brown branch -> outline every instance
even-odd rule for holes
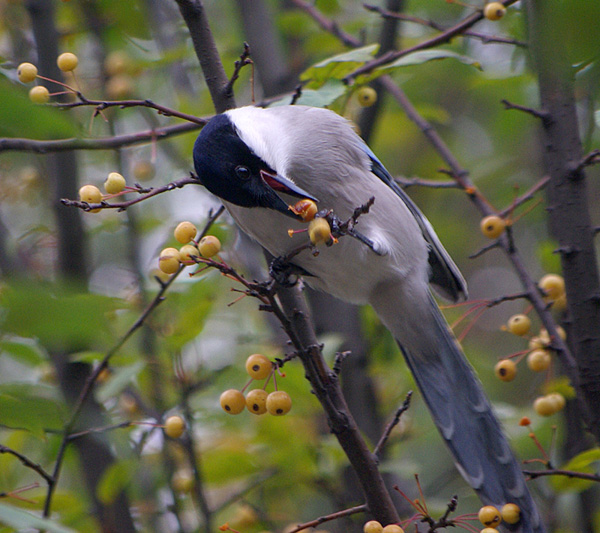
[[[364,513],[368,511],[368,507],[364,504],[323,516],[311,521],[300,524],[295,528],[291,529],[288,533],[297,533],[306,530],[310,528],[314,528],[326,522],[353,515],[359,513]]]
[[[0,444],[0,454],[4,454],[7,453],[12,455],[19,459],[20,462],[25,466],[33,470],[37,473],[50,485],[54,482],[54,478],[44,470],[42,466],[36,463],[35,463],[19,452],[8,447]]]
[[[537,110],[529,107],[516,104],[512,103],[505,99],[500,100],[504,106],[506,110],[517,110],[531,115],[545,122],[550,120],[549,114],[545,111],[541,110]]]
[[[384,431],[379,441],[373,450],[373,454],[379,458],[386,444],[393,429],[400,421],[402,414],[409,409],[412,396],[413,392],[409,390],[403,403],[397,410],[395,414],[393,419],[389,422]]]
[[[47,141],[21,138],[0,138],[0,152],[7,151],[23,151],[43,154],[47,153],[77,150],[111,150],[154,141],[200,129],[200,122],[195,123],[186,123],[163,127],[145,131],[97,139],[83,139],[73,138]],[[208,119],[202,119],[204,125]]]
[[[95,106],[94,117],[100,114],[103,110],[114,107],[124,108],[137,107],[144,107],[157,110],[160,114],[168,117],[171,116],[183,119],[187,121],[201,125],[205,124],[206,120],[196,116],[180,112],[174,109],[155,103],[148,99],[144,100],[139,100],[135,99],[131,100],[109,101],[88,99],[81,93],[77,91],[78,101],[65,103],[57,103],[52,106],[65,109],[86,106]]]
[[[397,51],[391,51],[381,56],[366,63],[344,78],[344,81],[349,84],[359,75],[368,73],[377,68],[385,65],[405,56],[417,51],[432,48],[449,42],[456,36],[461,34],[469,28],[484,18],[482,10],[478,10],[457,24],[439,34],[412,47]],[[501,3],[505,6],[509,6],[518,0],[502,0]]]
[[[233,97],[233,88],[234,84],[237,80],[239,78],[239,74],[243,67],[247,65],[253,65],[253,61],[250,58],[250,47],[248,43],[244,41],[244,52],[240,55],[240,59],[235,61],[234,66],[234,71],[228,82],[228,83],[224,90],[226,95]]]
[[[514,209],[525,203],[533,198],[536,193],[545,188],[548,184],[550,180],[550,176],[544,176],[526,192],[515,200],[511,205],[498,213],[498,216],[504,218],[514,211]]]
[[[433,188],[460,188],[460,186],[455,180],[449,181],[438,181],[416,178],[409,178],[395,177],[394,181],[403,188],[408,188],[413,186],[417,186]]]
[[[355,37],[343,31],[336,22],[322,15],[322,13],[311,3],[304,0],[290,0],[295,6],[309,14],[322,29],[338,38],[342,43],[349,47],[354,48],[361,46],[363,43]]]
[[[378,13],[385,19],[394,19],[418,24],[429,27],[438,31],[443,32],[448,29],[433,21],[424,19],[403,13],[392,12],[375,5],[363,4],[363,7],[369,11]],[[471,31],[464,31],[460,36],[474,38],[479,40],[486,44],[490,43],[507,44],[522,47],[527,47],[527,43],[506,37],[493,36]]]
[[[89,203],[84,201],[65,199],[61,199],[62,204],[69,207],[76,207],[88,212],[97,209],[117,209],[122,212],[129,207],[159,194],[166,192],[192,184],[197,185],[201,182],[192,175],[172,182],[164,186],[147,189],[139,188],[140,196],[127,201],[113,203],[109,203],[103,200],[99,203]]]
[[[565,477],[580,479],[598,482],[600,482],[600,475],[596,474],[581,472],[564,470],[556,469],[550,469],[546,470],[534,471],[528,470],[524,470],[523,473],[528,476],[532,479],[545,476],[567,476]]]

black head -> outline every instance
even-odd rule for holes
[[[214,117],[201,131],[194,145],[193,154],[195,170],[202,184],[211,192],[226,201],[242,207],[262,207],[274,209],[292,217],[297,218],[289,209],[287,204],[276,194],[275,189],[300,198],[312,197],[287,180],[277,175],[273,169],[254,153],[238,135],[228,115],[222,114]]]

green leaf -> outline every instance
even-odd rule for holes
[[[114,463],[108,468],[105,471],[97,486],[96,493],[99,499],[103,504],[108,505],[112,504],[116,498],[127,486],[131,481],[135,473],[137,463],[133,461],[120,461]]]
[[[594,473],[593,463],[600,461],[600,448],[597,447],[580,453],[574,457],[560,469],[564,470],[585,473]],[[595,482],[591,480],[587,480],[575,478],[571,478],[566,476],[552,476],[551,480],[551,484],[556,492],[572,492],[579,493],[591,487]]]
[[[375,69],[371,75],[367,75],[367,80],[370,80],[380,75],[389,73],[393,71],[404,67],[422,64],[430,61],[446,59],[454,59],[464,64],[473,66],[481,71],[481,66],[479,62],[474,59],[449,50],[441,49],[434,49],[432,50],[420,50],[401,57],[390,63],[382,66]],[[360,80],[362,83],[363,79],[361,76]]]
[[[115,370],[110,380],[109,380],[98,389],[97,396],[99,401],[104,402],[111,398],[116,396],[126,388],[139,374],[145,367],[145,361],[140,361],[132,365]]]
[[[26,429],[39,438],[44,438],[46,430],[61,430],[64,422],[62,415],[62,404],[50,396],[55,390],[51,387],[37,384],[21,383],[0,384],[0,425],[12,428]]]
[[[39,346],[38,346],[32,341],[27,339],[23,339],[19,341],[4,340],[0,341],[0,356],[5,354],[20,362],[33,367],[46,360],[46,358]]]
[[[379,45],[373,44],[367,46],[355,49],[326,59],[314,65],[302,73],[300,77],[301,80],[311,80],[311,83],[307,85],[307,88],[316,89],[332,78],[340,80],[355,70],[366,62],[371,60],[378,49]]]
[[[70,118],[67,112],[54,108],[48,105],[41,105],[33,104],[29,99],[25,90],[4,80],[0,80],[0,121],[0,137],[23,137],[40,140],[49,139],[59,139],[73,137],[79,135],[79,128]]]
[[[49,519],[42,518],[24,510],[6,504],[0,503],[0,522],[4,523],[15,528],[20,531],[26,529],[34,529],[47,531],[53,533],[76,533],[74,530],[61,525]]]
[[[347,91],[347,87],[343,82],[334,79],[330,79],[323,84],[319,89],[304,89],[301,94],[296,103],[302,105],[317,107],[326,107],[332,103]],[[281,101],[281,105],[288,105],[289,101]]]
[[[43,346],[50,350],[57,349],[76,350],[95,342],[105,344],[110,337],[108,312],[116,309],[118,300],[101,295],[78,292],[63,286],[39,283],[30,283],[26,285],[13,284],[5,288],[0,296],[0,303],[4,309],[3,330],[24,337],[37,338]]]

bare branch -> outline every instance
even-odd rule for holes
[[[580,479],[598,482],[600,482],[600,475],[596,474],[581,472],[564,470],[556,469],[547,469],[538,471],[524,470],[523,473],[533,479],[540,477],[549,476],[567,476],[565,477]]]
[[[44,478],[49,485],[53,483],[54,480],[52,476],[45,471],[41,465],[35,463],[21,453],[6,446],[0,444],[0,454],[3,454],[7,453],[12,455],[19,459],[22,464],[38,473],[42,477]]]
[[[329,515],[322,516],[314,520],[300,524],[296,528],[289,530],[289,533],[297,533],[306,530],[310,528],[314,528],[323,523],[359,513],[364,513],[368,511],[368,507],[364,504],[333,513]]]
[[[375,456],[380,457],[382,452],[393,429],[400,421],[402,414],[409,409],[412,396],[412,391],[409,391],[407,394],[403,403],[397,410],[395,414],[393,419],[389,422],[384,431],[379,441],[372,452]]]

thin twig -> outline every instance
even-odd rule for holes
[[[550,115],[546,112],[541,110],[537,110],[533,108],[512,103],[506,99],[500,100],[507,110],[517,110],[531,115],[541,120],[546,123],[550,120]]]
[[[447,181],[438,181],[416,178],[409,178],[395,177],[394,180],[399,185],[404,188],[408,188],[412,186],[418,186],[432,188],[456,188],[460,189],[460,187],[455,180]]]
[[[97,139],[88,139],[72,138],[56,140],[40,140],[21,138],[0,138],[0,152],[7,151],[23,151],[44,154],[54,152],[77,150],[111,150],[128,146],[147,143],[196,130],[206,123],[209,119],[202,119],[203,123],[198,122],[194,123],[189,122],[138,132]]]
[[[383,433],[379,441],[373,450],[373,454],[379,458],[386,444],[393,429],[400,421],[402,414],[409,409],[412,396],[413,392],[409,391],[407,394],[403,403],[397,410],[395,414],[393,419],[389,422],[385,428]]]
[[[548,476],[565,476],[570,478],[574,478],[598,482],[600,482],[600,475],[596,474],[581,472],[565,470],[555,469],[547,469],[538,471],[524,470],[523,473],[528,476],[532,479],[539,477]]]
[[[18,458],[23,465],[37,472],[40,476],[44,478],[49,485],[53,483],[53,477],[45,471],[41,465],[35,463],[19,452],[8,447],[0,444],[0,454],[8,453]]]
[[[354,507],[350,508],[327,515],[323,516],[311,521],[300,524],[295,528],[290,530],[289,533],[297,533],[301,531],[316,527],[323,523],[345,517],[350,516],[354,514],[367,512],[368,510],[367,506],[364,504]]]
[[[234,71],[227,84],[224,90],[225,94],[233,96],[233,87],[235,83],[239,77],[240,72],[244,66],[249,65],[253,65],[253,61],[250,58],[250,47],[248,43],[244,41],[244,50],[240,56],[239,60],[236,60],[234,64]]]

